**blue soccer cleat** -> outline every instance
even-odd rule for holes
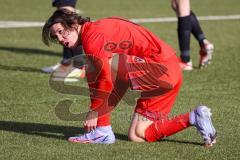
[[[78,143],[91,143],[106,144],[110,144],[115,143],[115,136],[112,130],[111,126],[105,126],[103,127],[97,127],[96,129],[84,134],[75,136],[68,139],[69,142]]]
[[[211,119],[211,115],[212,115],[209,108],[205,106],[200,106],[190,112],[190,124],[196,127],[197,129],[200,133],[203,138],[204,142],[206,147],[210,147],[214,144],[216,143],[216,134],[217,136],[216,130],[213,125]]]

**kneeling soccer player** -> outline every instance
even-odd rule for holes
[[[84,134],[69,138],[69,142],[84,143],[98,143],[109,144],[115,142],[115,137],[110,124],[110,113],[118,103],[122,99],[128,88],[141,92],[140,93],[132,120],[128,135],[131,141],[140,142],[153,142],[174,134],[183,130],[190,126],[195,126],[202,136],[206,146],[211,146],[216,140],[216,131],[212,124],[210,109],[205,106],[200,106],[188,113],[179,115],[172,118],[168,117],[181,86],[182,80],[182,75],[178,60],[173,49],[163,41],[145,28],[139,25],[124,19],[116,17],[110,17],[91,22],[86,18],[80,16],[75,13],[63,9],[53,13],[44,26],[42,34],[43,42],[48,45],[50,40],[56,40],[65,47],[72,48],[82,45],[88,59],[86,70],[86,75],[89,87],[91,100],[90,109],[84,122],[84,126],[88,132]]]

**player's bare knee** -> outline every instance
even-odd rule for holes
[[[145,141],[143,135],[142,137],[140,133],[137,134],[136,129],[138,128],[133,128],[135,129],[130,130],[128,134],[128,138],[130,141],[137,142],[141,142]]]
[[[132,133],[129,133],[128,136],[129,140],[135,142],[145,142],[145,139],[140,137],[139,136],[134,133],[136,132]]]
[[[145,127],[138,125],[137,124],[135,132],[136,136],[140,137],[141,138],[145,138],[145,133],[144,135],[145,131]]]
[[[129,133],[128,135],[128,139],[131,141],[136,142],[137,141],[137,137],[135,133]]]

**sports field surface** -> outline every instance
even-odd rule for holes
[[[76,133],[83,133],[82,122],[76,121],[64,121],[58,118],[55,113],[55,105],[64,98],[74,101],[71,111],[77,113],[87,111],[88,98],[83,96],[61,94],[53,90],[49,85],[50,74],[41,73],[40,68],[55,64],[61,60],[61,47],[56,45],[47,48],[41,41],[41,27],[14,28],[0,27],[0,152],[0,160],[11,160],[16,159],[20,160],[31,159],[37,160],[50,159],[96,159],[100,160],[113,159],[158,159],[165,160],[194,159],[201,160],[240,159],[240,56],[240,19],[225,19],[217,20],[205,20],[199,21],[207,37],[215,46],[212,65],[205,69],[195,69],[191,72],[184,72],[184,81],[181,91],[173,108],[172,115],[188,112],[200,104],[208,105],[211,109],[213,121],[218,132],[217,144],[211,148],[207,149],[202,146],[202,139],[193,126],[182,132],[155,143],[134,143],[127,140],[127,133],[131,116],[134,106],[130,106],[123,101],[112,114],[112,126],[117,138],[116,143],[111,145],[81,144],[72,144],[67,141],[67,137]],[[168,0],[78,0],[77,8],[82,11],[84,15],[90,16],[93,20],[100,18],[112,16],[120,16],[131,19],[175,17]],[[3,26],[9,21],[44,22],[53,11],[50,0],[0,0],[0,21]],[[205,17],[210,16],[217,16],[240,15],[240,0],[191,0],[192,8],[197,15]],[[176,27],[176,21],[169,22],[141,23],[177,50],[178,46]],[[198,66],[198,45],[193,36],[191,42],[191,53],[194,65]],[[69,83],[73,86],[82,85],[85,81],[75,83]]]

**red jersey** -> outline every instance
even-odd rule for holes
[[[156,36],[145,28],[139,25],[124,19],[119,18],[115,17],[108,18],[102,19],[95,22],[88,22],[83,25],[81,33],[82,43],[86,54],[92,54],[95,56],[105,57],[104,56],[112,57],[112,53],[116,53],[120,54],[124,53],[130,55],[134,55],[138,57],[151,57],[152,54],[158,54],[161,61],[165,61],[175,53],[173,49],[163,41]]]
[[[112,92],[113,86],[111,79],[111,68],[108,63],[109,58],[113,56],[113,53],[117,54],[121,54],[134,55],[141,58],[149,58],[161,63],[161,61],[166,62],[171,56],[175,55],[175,51],[167,44],[145,28],[141,26],[130,21],[115,17],[101,19],[95,22],[88,22],[83,25],[81,31],[81,37],[83,48],[86,54],[97,58],[101,61],[94,61],[94,68],[98,70],[94,73],[90,74],[87,73],[87,77],[91,94],[91,108],[96,108],[106,103],[109,95]],[[110,93],[108,94],[102,94],[104,93]]]

